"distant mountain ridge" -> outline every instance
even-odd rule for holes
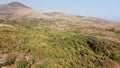
[[[85,22],[89,22],[87,21],[94,22],[98,21],[101,22],[110,22],[102,19],[101,19],[93,17],[78,16],[76,16],[64,13],[53,12],[49,13],[43,13],[36,11],[29,7],[21,3],[17,2],[10,2],[12,3],[5,4],[1,4],[0,7],[0,18],[6,18],[11,20],[15,20],[22,19],[20,20],[29,18],[32,19],[34,18],[39,19],[45,19],[58,20],[62,20],[76,22],[81,22],[79,21]]]

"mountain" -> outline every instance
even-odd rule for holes
[[[64,13],[53,12],[51,13],[41,13],[37,11],[36,11],[29,7],[25,5],[18,2],[14,2],[6,4],[1,4],[0,7],[0,17],[2,18],[6,18],[11,20],[26,19],[27,18],[28,19],[29,18],[34,19],[32,18],[40,19],[44,19],[59,20],[72,21],[72,22],[77,21],[75,22],[81,21],[85,21],[83,20],[88,21],[86,20],[91,21],[98,21],[98,20],[98,18],[88,17],[82,16],[84,17],[80,16],[82,17],[78,16],[76,16]],[[106,22],[104,20],[100,19],[99,20],[101,20],[102,22]]]
[[[26,18],[24,19],[28,18],[32,18],[41,19],[41,18],[46,19],[44,18],[49,19],[55,20],[58,19],[68,20],[67,21],[77,20],[78,18],[72,15],[67,14],[59,13],[58,14],[54,12],[55,13],[41,13],[34,10],[25,5],[18,2],[11,2],[13,3],[4,4],[0,5],[0,14],[3,15],[3,18],[6,14],[6,17],[11,19],[12,17],[13,20],[22,18],[22,19]]]
[[[23,18],[21,19],[28,18],[47,18],[47,16],[45,16],[45,15],[34,10],[30,8],[29,7],[22,4],[18,2],[14,2],[6,4],[1,4],[0,7],[0,12],[1,18],[6,17],[4,18],[14,19],[18,19]]]
[[[59,20],[72,21],[73,22],[74,21],[78,22],[76,21],[79,21],[79,18],[73,15],[68,14],[64,13],[54,12],[51,12],[47,13],[43,13],[48,16],[52,19],[55,20],[55,19]]]
[[[17,2],[13,2],[11,3],[5,4],[1,4],[0,7],[0,68],[120,68],[120,23],[108,21],[106,20],[94,17],[78,16],[68,14],[64,13],[53,12],[49,13],[44,13],[38,12],[27,6]]]
[[[16,10],[18,10],[22,9],[20,10],[25,9],[30,9],[30,8],[18,2],[13,2],[11,3],[0,5],[0,13],[14,13],[18,11]]]

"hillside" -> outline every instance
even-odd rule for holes
[[[120,23],[115,23],[105,20],[93,17],[77,16],[70,15],[68,14],[52,12],[54,13],[41,13],[37,12],[30,8],[22,4],[17,2],[13,2],[8,4],[0,5],[0,13],[5,12],[5,14],[0,15],[0,68],[119,68],[120,66]],[[24,16],[28,14],[30,14],[30,16]],[[9,13],[9,12],[13,14],[11,15],[10,16]],[[35,16],[36,13],[40,15]],[[7,18],[8,14],[9,18],[8,17]],[[4,11],[3,9],[4,6]],[[21,13],[18,12],[23,12]]]
[[[11,2],[13,3],[4,4],[0,5],[0,17],[2,18],[6,18],[10,20],[15,20],[26,19],[30,18],[28,19],[35,18],[49,18],[47,16],[42,13],[40,13],[22,4],[17,2]]]

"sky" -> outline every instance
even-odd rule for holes
[[[12,2],[19,2],[24,4],[38,11],[43,12],[58,12],[70,14],[75,15],[81,16],[85,16],[96,17],[105,19],[113,21],[120,21],[120,0],[0,0],[0,4],[4,4]]]

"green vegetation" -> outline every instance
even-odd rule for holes
[[[9,25],[14,27],[0,27],[0,55],[6,54],[9,55],[7,59],[7,62],[3,65],[5,66],[12,65],[12,64],[16,65],[16,68],[29,68],[32,66],[34,66],[36,68],[98,68],[96,67],[101,68],[105,67],[104,64],[106,61],[107,60],[111,60],[114,62],[120,62],[120,50],[119,52],[120,47],[119,44],[113,43],[106,40],[96,38],[96,37],[91,36],[83,35],[79,33],[76,33],[64,31],[64,32],[51,29],[48,28],[43,26],[43,28],[41,25],[41,28],[34,27],[38,25],[38,22],[31,21],[34,23],[30,23],[30,21],[25,21],[21,23],[12,21],[10,22],[5,22],[1,20],[0,21],[1,23]],[[110,63],[108,62],[107,62],[108,64]]]

